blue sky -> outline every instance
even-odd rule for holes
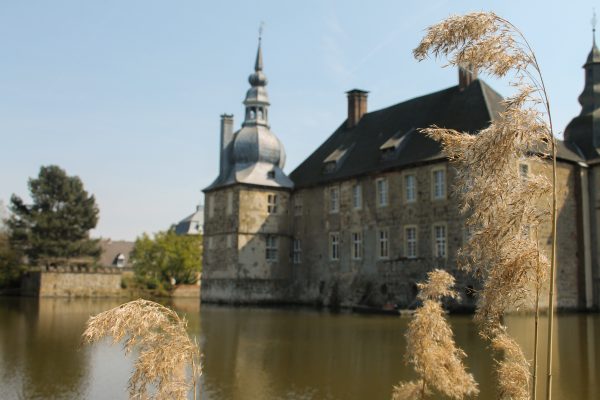
[[[494,11],[522,29],[536,51],[547,82],[555,124],[560,132],[580,110],[577,99],[583,87],[583,64],[591,46],[592,1],[471,1],[431,0],[423,2],[396,1],[225,1],[89,0],[17,1],[1,0],[0,5],[0,200],[7,204],[12,193],[27,198],[27,178],[37,175],[41,165],[56,164],[82,179],[87,190],[95,195],[101,212],[95,236],[132,240],[143,232],[154,233],[192,213],[203,198],[201,191],[216,177],[218,169],[219,114],[234,113],[236,128],[241,123],[242,103],[255,57],[258,25],[264,20],[263,53],[271,103],[270,126],[284,144],[288,157],[285,170],[289,173],[345,119],[346,111],[345,91],[354,88],[369,90],[369,111],[457,84],[457,72],[432,59],[418,63],[410,55],[426,27],[449,15],[481,10]],[[484,77],[499,93],[510,94],[507,84]]]

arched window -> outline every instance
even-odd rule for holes
[[[250,108],[250,119],[253,120],[256,118],[256,111],[254,107],[252,108]]]
[[[258,118],[259,120],[263,120],[264,119],[264,115],[263,108],[261,107],[259,108],[258,109]]]

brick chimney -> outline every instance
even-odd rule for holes
[[[357,125],[361,118],[367,111],[367,101],[368,91],[365,91],[357,89],[354,89],[347,92],[348,105],[347,128],[351,128]]]
[[[230,158],[232,141],[233,137],[233,124],[234,122],[232,114],[222,114],[221,117],[221,123],[220,127],[221,135],[221,143],[220,166],[220,177],[224,179],[228,176],[231,161]]]
[[[473,69],[471,65],[459,65],[459,90],[462,91],[466,89],[473,81],[477,79],[477,70]]]

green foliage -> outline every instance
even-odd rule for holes
[[[28,184],[32,201],[31,205],[25,204],[21,198],[15,195],[11,196],[11,206],[12,216],[8,221],[11,242],[13,246],[26,254],[31,264],[42,264],[49,265],[59,263],[89,262],[100,255],[99,241],[89,239],[89,231],[97,225],[99,212],[93,195],[88,195],[79,177],[70,177],[59,166],[47,166],[40,169],[39,175],[36,179],[30,178]]]
[[[153,238],[145,234],[137,238],[131,255],[131,259],[136,277],[150,289],[169,288],[172,277],[178,283],[192,284],[197,281],[198,274],[201,270],[202,256],[202,236],[177,235],[172,227],[167,231],[157,233]]]
[[[12,287],[18,285],[21,274],[23,271],[21,260],[22,260],[21,254],[10,245],[8,234],[0,232],[0,288],[5,287]]]

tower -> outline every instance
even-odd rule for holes
[[[285,301],[285,293],[289,277],[289,260],[290,230],[287,213],[293,183],[283,171],[285,160],[284,146],[270,129],[269,120],[269,98],[266,90],[267,78],[263,71],[263,61],[260,37],[254,69],[248,79],[250,87],[243,102],[245,109],[244,120],[239,131],[233,132],[233,116],[228,114],[221,115],[221,141],[219,177],[205,190],[205,221],[202,302],[254,303],[277,302]]]

